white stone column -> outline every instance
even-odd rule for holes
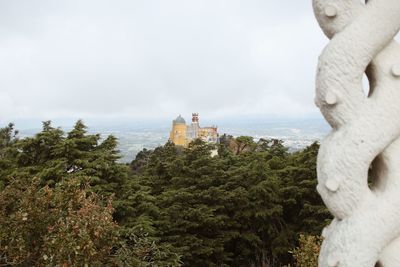
[[[314,13],[323,31],[331,40],[319,58],[316,82],[316,95],[315,102],[332,128],[331,132],[322,142],[318,157],[318,191],[335,219],[323,232],[324,239],[319,260],[319,266],[362,267],[373,267],[378,261],[385,267],[400,267],[400,103],[400,47],[393,39],[400,29],[400,0],[371,0],[366,4],[358,0],[313,0]],[[364,72],[368,77],[370,84],[370,92],[368,96],[364,93],[362,81]],[[369,169],[373,180],[373,187],[368,187],[368,175]]]

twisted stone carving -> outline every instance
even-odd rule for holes
[[[314,13],[323,31],[331,40],[319,59],[316,83],[316,104],[333,129],[331,133],[322,142],[318,157],[318,191],[335,219],[323,232],[324,239],[319,260],[319,266],[362,267],[376,266],[377,262],[384,267],[400,266],[400,46],[393,39],[400,29],[400,0],[371,0],[366,3],[359,0],[313,0]],[[362,77],[365,72],[371,85],[368,97],[363,90]],[[373,184],[370,189],[368,183],[368,173],[373,180]]]

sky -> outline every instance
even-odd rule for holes
[[[171,119],[181,114],[188,118],[192,112],[199,112],[201,116],[209,119],[253,116],[266,117],[298,117],[319,116],[319,111],[314,105],[314,80],[318,56],[328,41],[315,21],[310,0],[112,0],[35,0],[0,1],[0,125],[5,121],[37,119],[43,120],[64,118],[103,119]]]

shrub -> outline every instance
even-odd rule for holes
[[[299,247],[295,248],[292,252],[293,255],[295,259],[296,265],[298,267],[317,267],[318,265],[318,257],[320,250],[320,249],[322,242],[322,238],[318,236],[316,236],[308,235],[310,236],[300,235],[299,242]]]
[[[109,199],[104,206],[101,198],[89,190],[87,184],[82,184],[77,180],[72,179],[59,184],[53,189],[47,186],[40,187],[39,179],[34,179],[30,182],[21,180],[15,180],[4,189],[0,195],[0,263],[4,264],[29,266],[46,265],[56,266],[60,265],[69,266],[98,265],[107,260],[117,239],[117,225],[112,218],[113,210]]]

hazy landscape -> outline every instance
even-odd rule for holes
[[[250,118],[217,120],[213,121],[207,120],[202,120],[202,125],[208,125],[217,124],[220,135],[225,133],[234,137],[241,136],[252,136],[256,141],[260,138],[274,138],[283,140],[285,145],[292,151],[301,149],[319,140],[328,133],[329,127],[325,121],[321,118],[314,118],[288,119],[274,119]],[[87,124],[91,133],[101,133],[104,137],[108,135],[113,135],[117,137],[119,141],[119,148],[122,157],[120,162],[129,162],[133,160],[136,154],[144,148],[149,149],[153,149],[166,143],[171,129],[171,121],[165,120],[137,121],[112,122],[106,121],[92,121],[88,120]],[[16,125],[20,132],[20,137],[31,136],[40,131],[41,129],[37,127],[41,122],[17,122]],[[69,131],[74,121],[55,121],[53,126],[60,126],[65,130]],[[31,126],[36,125],[36,127]]]
[[[319,55],[329,41],[321,32],[310,1],[284,1],[258,0],[252,1],[118,0],[114,1],[90,0],[80,1],[68,0],[0,1],[0,192],[0,266],[65,266],[168,267],[316,267],[322,242],[321,232],[333,219],[317,191],[317,157],[322,139],[331,131],[315,103],[332,104],[330,95],[316,94],[316,73]],[[325,183],[327,191],[339,183],[335,178]],[[340,100],[341,95],[333,94],[333,100]]]

